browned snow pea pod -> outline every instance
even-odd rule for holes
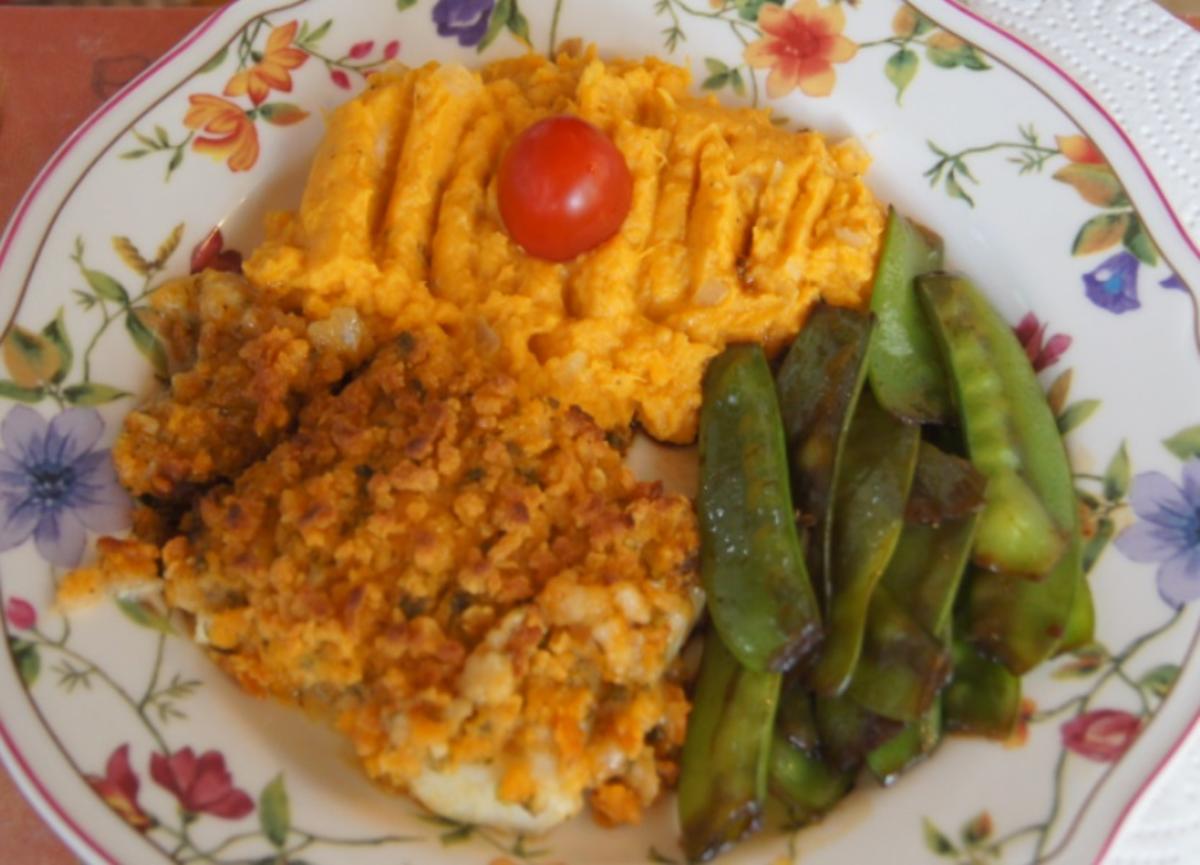
[[[685,855],[692,862],[707,861],[759,828],[767,793],[767,776],[781,674],[756,672],[744,668],[724,645],[715,631],[710,630],[706,637],[682,754],[677,803]]]
[[[947,521],[960,520],[982,509],[987,479],[966,460],[942,450],[930,442],[922,441],[916,470],[906,509],[906,518],[909,522],[937,526]]]
[[[1004,740],[1011,736],[1019,720],[1021,700],[1021,680],[1003,665],[984,656],[975,648],[962,640],[955,640],[953,646],[954,676],[942,695],[944,728],[949,731]]]
[[[868,753],[866,760],[867,767],[882,785],[889,786],[902,774],[935,750],[942,738],[942,708],[940,694],[927,711],[916,721],[908,723],[894,736]]]
[[[866,363],[873,319],[860,313],[826,305],[816,307],[788,351],[777,375],[777,388],[792,464],[796,506],[809,526],[806,562],[812,579],[827,609],[831,593],[830,564],[833,491],[846,434],[866,376]]]
[[[834,492],[831,570],[831,593],[824,645],[809,678],[809,685],[820,695],[833,696],[842,693],[849,684],[860,656],[871,597],[891,557],[903,527],[905,505],[916,464],[919,442],[919,427],[905,424],[879,406],[869,391],[862,392],[846,440],[843,457]]]
[[[940,269],[942,265],[942,243],[940,238],[890,209],[872,289],[871,309],[878,321],[872,336],[867,376],[875,396],[883,407],[909,422],[944,422],[952,416],[953,409],[938,347],[926,324],[912,284],[915,276]]]
[[[883,717],[907,723],[916,721],[927,712],[950,675],[950,658],[944,646],[920,625],[883,584],[875,588],[871,599],[862,653],[847,690],[847,695],[862,707]]]
[[[847,696],[843,695],[836,697],[817,697],[814,701],[814,713],[820,738],[823,757],[835,771],[855,772],[861,767],[868,754],[895,736],[903,728],[900,723],[874,714],[860,706]]]
[[[1025,351],[1009,326],[966,279],[944,273],[919,276],[917,289],[949,370],[971,461],[989,480],[974,545],[973,560],[980,568],[1039,580],[1053,568],[1078,532],[1076,499],[1069,464],[1056,422]]]
[[[801,826],[815,821],[828,812],[847,794],[854,784],[855,772],[836,770],[818,754],[795,747],[783,734],[777,731],[771,749],[768,783],[770,794],[784,806],[791,826]]]
[[[947,633],[954,604],[958,595],[970,553],[977,515],[971,515],[964,519],[945,522],[937,527],[906,522],[898,543],[882,579],[882,584],[901,600],[905,608],[929,634],[940,637]]]
[[[802,677],[794,672],[786,676],[782,686],[776,718],[776,730],[797,749],[814,754],[820,746],[812,704],[812,698]]]
[[[807,570],[795,522],[788,471],[784,433],[773,378],[760,345],[737,345],[729,347],[711,361],[704,377],[699,437],[700,479],[697,503],[700,531],[700,573],[708,598],[708,609],[717,633],[741,664],[759,672],[780,671],[808,658],[820,643],[822,630],[820,610]]]

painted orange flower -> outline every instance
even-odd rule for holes
[[[806,95],[817,97],[830,95],[837,79],[832,64],[849,61],[857,52],[857,44],[841,35],[845,22],[844,13],[838,4],[822,7],[816,0],[802,0],[788,9],[772,4],[763,4],[757,21],[763,37],[746,47],[744,58],[751,67],[770,70],[767,80],[767,94],[773,98],[782,97],[798,86]]]
[[[1083,164],[1105,164],[1106,160],[1091,140],[1082,135],[1064,135],[1055,137],[1059,151],[1072,162]]]
[[[298,28],[298,22],[293,22],[274,28],[268,38],[262,58],[254,65],[235,74],[229,81],[223,94],[232,97],[249,96],[254,105],[261,105],[272,89],[288,93],[293,89],[290,71],[303,65],[308,58],[308,53],[292,45]]]
[[[247,171],[256,163],[260,150],[256,127],[245,111],[238,106],[222,98],[207,94],[189,95],[189,108],[184,120],[185,127],[204,133],[196,137],[192,145],[195,152],[203,153],[219,161],[224,160],[233,172]]]

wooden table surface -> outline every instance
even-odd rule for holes
[[[6,223],[25,190],[59,143],[95,109],[205,18],[210,9],[186,7],[187,0],[158,0],[159,5],[172,8],[149,8],[156,0],[134,0],[129,5],[147,8],[70,8],[51,2],[25,7],[0,0],[0,166],[0,224]],[[0,863],[7,865],[78,865],[78,860],[47,828],[4,773],[0,771]],[[1162,4],[1200,25],[1200,0],[1161,0]],[[216,5],[220,0],[192,0],[192,5]]]

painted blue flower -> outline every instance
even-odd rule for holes
[[[1086,296],[1099,307],[1117,314],[1123,313],[1140,307],[1137,289],[1138,259],[1128,251],[1123,251],[1107,259],[1092,271],[1083,276]]]
[[[1124,530],[1116,539],[1116,547],[1134,562],[1160,562],[1157,578],[1159,592],[1168,604],[1178,607],[1200,597],[1200,459],[1194,458],[1185,463],[1182,472],[1182,485],[1177,485],[1161,472],[1141,473],[1134,478],[1130,491],[1129,501],[1139,521]]]
[[[0,518],[0,552],[18,546],[33,536],[38,553],[48,562],[65,568],[79,564],[86,541],[86,529],[109,534],[129,526],[130,501],[118,483],[108,449],[94,449],[105,427],[100,415],[93,409],[71,408],[48,421],[28,406],[16,406],[0,424]]]
[[[495,0],[438,0],[432,11],[433,19],[439,35],[444,37],[455,36],[461,46],[473,46],[478,44],[486,33]]]

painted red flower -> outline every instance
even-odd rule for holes
[[[7,620],[12,627],[18,630],[28,630],[34,628],[37,623],[37,613],[34,607],[26,601],[20,598],[14,597],[9,600],[5,612]]]
[[[1046,335],[1047,324],[1041,321],[1031,312],[1023,317],[1014,330],[1035,370],[1040,371],[1056,363],[1071,345],[1073,340],[1070,336],[1063,334]]]
[[[810,96],[828,96],[832,91],[837,78],[832,64],[850,60],[858,50],[856,44],[842,35],[845,19],[842,9],[836,4],[822,7],[816,0],[802,0],[788,9],[769,3],[762,5],[757,20],[763,37],[745,48],[744,58],[751,67],[770,70],[767,79],[767,94],[773,98],[782,97],[797,87]]]
[[[85,775],[87,782],[122,819],[138,831],[144,831],[155,825],[155,819],[141,809],[137,801],[140,783],[138,778],[131,769],[129,758],[129,744],[124,744],[115,750],[107,760],[104,776]]]
[[[233,786],[232,778],[226,767],[223,755],[216,751],[208,751],[197,757],[189,746],[169,756],[156,752],[151,756],[150,773],[155,782],[173,794],[184,811],[194,815],[204,813],[227,819],[238,819],[251,813],[255,807],[252,799],[247,793]]]
[[[1136,738],[1143,724],[1139,717],[1121,710],[1102,709],[1088,712],[1064,724],[1061,731],[1064,745],[1070,751],[1097,762],[1113,762],[1123,755]]]
[[[207,269],[236,273],[241,273],[243,259],[241,253],[234,249],[225,249],[223,236],[220,228],[215,228],[193,248],[190,263],[190,273],[195,274]]]
[[[308,55],[305,51],[294,46],[293,42],[298,30],[298,22],[293,21],[273,29],[268,38],[261,60],[254,65],[235,74],[229,81],[223,93],[227,96],[236,97],[248,95],[255,106],[263,103],[272,89],[289,93],[292,89],[291,70],[297,69],[307,61]]]
[[[1073,163],[1101,165],[1106,164],[1106,160],[1090,139],[1082,135],[1064,135],[1055,137],[1059,151]]]
[[[383,55],[386,60],[392,60],[396,58],[399,53],[401,46],[400,40],[392,40],[385,45]]]

